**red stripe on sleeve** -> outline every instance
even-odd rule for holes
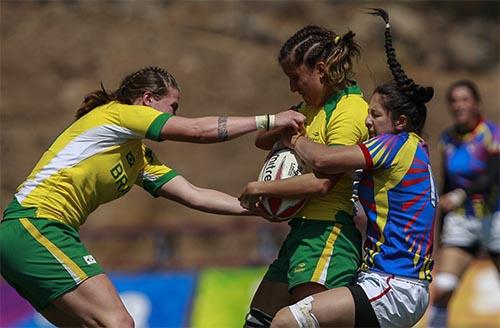
[[[362,152],[364,156],[367,168],[368,169],[370,170],[373,169],[373,161],[370,154],[368,149],[365,144],[358,144],[358,145]]]

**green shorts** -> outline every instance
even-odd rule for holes
[[[336,221],[306,220],[295,218],[290,221],[291,229],[280,250],[278,257],[270,266],[264,278],[265,280],[282,282],[288,284],[289,291],[295,286],[309,282],[315,282],[325,286],[329,289],[347,285],[354,282],[356,273],[360,265],[362,253],[361,247],[362,239],[360,234],[349,215],[341,213],[337,215]]]
[[[29,301],[37,311],[44,309],[51,302],[60,296],[74,289],[87,278],[103,273],[102,268],[89,253],[80,240],[77,230],[71,226],[52,220],[23,218],[3,220],[0,224],[0,253],[1,273],[8,283],[16,289],[18,293]]]

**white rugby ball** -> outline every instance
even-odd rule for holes
[[[279,180],[300,175],[304,173],[306,169],[306,164],[297,156],[293,150],[285,148],[269,155],[262,168],[258,178],[259,181],[268,181]],[[265,210],[275,219],[282,220],[286,220],[290,218],[301,210],[307,201],[306,199],[285,199],[274,197],[262,197],[260,202]]]

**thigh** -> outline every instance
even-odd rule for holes
[[[323,285],[316,283],[306,283],[298,285],[291,290],[291,303],[295,303],[303,299],[308,296],[322,292],[327,290],[327,288]]]
[[[445,246],[440,249],[438,257],[436,264],[437,266],[438,272],[444,272],[452,274],[459,278],[461,277],[471,262],[475,257],[465,250],[459,247]]]
[[[77,231],[70,226],[55,221],[40,219],[30,219],[24,218],[8,220],[0,224],[0,255],[2,276],[25,298],[39,311],[43,309],[52,301],[75,288],[88,278],[104,272],[81,242]]]
[[[313,295],[312,308],[312,312],[319,323],[320,327],[354,327],[355,309],[354,300],[350,291],[345,287],[340,288],[336,288]]]
[[[40,312],[46,319],[54,325],[58,327],[78,327],[83,325],[83,321],[69,313],[65,313],[58,309],[52,304],[50,304],[40,311]]]
[[[288,291],[288,284],[281,282],[266,280],[264,278],[261,282],[255,294],[251,303],[251,307],[257,309],[270,315],[270,316],[274,316],[278,310],[282,308],[291,304],[291,297]]]
[[[129,315],[114,286],[105,274],[100,274],[89,278],[76,288],[54,300],[51,304],[60,311],[63,316],[67,314],[85,323],[85,325],[96,326],[114,326],[119,319],[124,317],[127,321]]]

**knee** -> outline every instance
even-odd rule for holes
[[[448,303],[454,291],[458,285],[459,280],[457,276],[451,273],[441,272],[436,277],[434,283],[434,304],[440,306],[447,306]]]
[[[277,313],[273,319],[270,327],[273,328],[284,328],[299,327],[296,321],[288,307],[282,309]]]
[[[115,327],[134,328],[135,324],[133,319],[131,315],[126,311],[120,311],[109,316],[107,322],[103,324],[106,327]]]

